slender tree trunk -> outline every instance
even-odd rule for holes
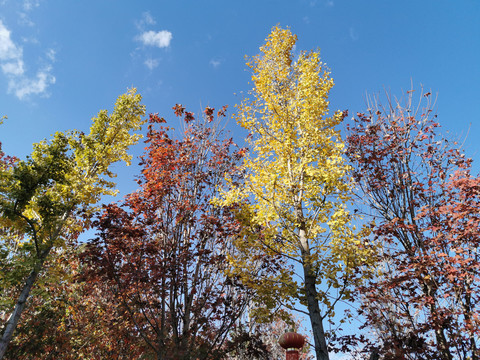
[[[444,333],[443,328],[439,328],[441,329],[435,329],[435,333],[440,352],[443,359],[448,360],[453,360],[453,358],[451,354],[449,349],[447,340]]]
[[[34,284],[36,280],[42,265],[44,261],[42,261],[34,267],[26,281],[24,286],[18,298],[17,302],[13,311],[6,325],[4,332],[0,341],[0,359],[3,359],[7,349],[7,347],[12,338],[14,332],[18,324],[21,315],[25,307],[26,301]]]
[[[316,278],[309,263],[304,263],[303,267],[305,280],[305,289],[307,301],[307,306],[312,329],[313,333],[316,356],[317,360],[329,360],[329,358],[323,325],[323,319],[321,315],[317,297],[316,282]]]
[[[298,233],[304,274],[304,286],[307,302],[307,307],[311,324],[314,340],[315,351],[317,360],[329,360],[329,358],[323,325],[323,319],[321,315],[318,300],[318,295],[316,285],[316,275],[314,269],[312,268],[311,257],[309,242],[306,235],[306,229],[301,202],[302,194],[299,194],[297,198],[293,200],[296,202],[295,210],[296,220],[300,225],[298,229]]]
[[[465,324],[471,322],[472,317],[473,313],[472,307],[471,296],[471,279],[467,278],[466,281],[464,300],[461,301],[461,303],[465,320]],[[470,333],[470,342],[471,360],[478,360],[479,358],[476,344],[476,340],[472,333]],[[471,254],[468,255],[472,256]]]
[[[321,315],[318,300],[318,296],[316,286],[316,276],[312,267],[310,257],[310,250],[303,223],[302,226],[299,230],[299,239],[302,247],[301,251],[302,255],[304,275],[304,289],[306,294],[307,306],[313,334],[314,338],[315,351],[317,360],[329,360],[329,358],[323,325],[323,319]]]
[[[436,339],[439,350],[443,360],[453,360],[453,358],[449,348],[447,339],[444,332],[444,326],[434,329]],[[433,286],[425,282],[423,286],[424,294],[434,299],[436,295],[436,289],[433,288]],[[429,307],[430,313],[433,315],[437,313],[437,309],[435,303],[431,303]]]
[[[4,332],[0,341],[0,360],[3,359],[10,341],[17,326],[21,315],[25,307],[26,301],[28,298],[31,290],[39,274],[42,269],[44,263],[52,248],[53,247],[49,246],[39,255],[38,262],[35,264],[33,269],[28,277],[22,290],[18,298],[14,309],[5,327]]]

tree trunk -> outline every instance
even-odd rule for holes
[[[25,307],[26,301],[35,282],[41,268],[43,261],[42,261],[34,267],[26,281],[24,286],[18,298],[17,302],[13,311],[8,321],[1,339],[0,342],[0,360],[4,357],[8,345],[11,340],[18,323],[21,315]]]
[[[322,320],[323,322],[318,302],[316,286],[316,279],[310,264],[304,262],[303,269],[304,269],[305,285],[305,289],[307,301],[307,306],[312,329],[314,339],[315,351],[317,360],[329,360],[329,358],[323,325]]]
[[[307,302],[307,307],[311,324],[314,340],[315,351],[317,360],[329,360],[329,358],[323,325],[323,319],[321,315],[318,300],[318,295],[316,285],[316,275],[311,263],[311,256],[309,244],[306,234],[306,228],[302,208],[299,202],[296,208],[296,218],[300,225],[298,229],[298,234],[301,247],[301,253],[304,275],[304,286]]]
[[[310,251],[308,241],[306,238],[304,229],[299,229],[299,237],[302,248],[301,250],[302,256],[304,275],[304,286],[307,302],[307,307],[311,324],[314,339],[315,351],[317,360],[329,360],[327,347],[323,325],[323,319],[321,315],[318,300],[318,296],[316,286],[316,277],[312,268],[310,257]]]
[[[436,339],[439,350],[443,360],[453,360],[453,358],[449,348],[447,339],[444,332],[444,326],[442,323],[442,326],[434,329]],[[432,285],[427,282],[424,282],[423,287],[424,294],[432,299],[436,299],[436,289]],[[432,303],[429,307],[430,312],[432,315],[437,314],[436,304]]]

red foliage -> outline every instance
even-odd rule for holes
[[[204,111],[206,117],[208,122],[212,122],[214,118],[213,112],[214,114],[214,108],[206,107]]]
[[[182,116],[184,112],[185,108],[185,106],[184,108],[181,104],[177,104],[171,109],[173,109],[176,116]]]
[[[471,159],[466,159],[462,152],[436,133],[439,126],[429,104],[423,109],[411,106],[412,95],[410,91],[406,107],[391,103],[386,109],[378,107],[365,114],[358,114],[349,130],[347,154],[356,167],[355,176],[373,219],[374,240],[384,246],[378,257],[378,268],[382,275],[371,278],[359,292],[363,300],[361,311],[367,320],[365,326],[376,334],[376,343],[372,345],[383,359],[479,359],[480,319],[479,259],[480,243],[480,178],[472,178],[470,174]]]
[[[221,358],[223,343],[247,304],[248,295],[234,285],[234,281],[225,276],[226,257],[231,247],[231,240],[238,234],[239,225],[234,215],[234,209],[217,207],[211,204],[227,174],[236,181],[241,181],[241,174],[238,169],[239,153],[230,151],[233,144],[231,139],[221,140],[218,128],[208,126],[214,109],[206,108],[204,123],[189,123],[181,140],[170,138],[169,128],[159,124],[166,122],[155,115],[151,115],[146,142],[146,151],[141,162],[143,169],[138,181],[140,189],[128,196],[123,206],[113,204],[107,205],[96,223],[99,230],[98,238],[90,242],[84,255],[84,262],[88,269],[84,275],[89,281],[102,283],[110,289],[118,313],[133,325],[130,332],[141,337],[150,350],[162,359],[208,359]],[[177,104],[174,109],[177,116],[185,115],[185,122],[193,121],[193,115]]]
[[[16,163],[18,159],[14,157],[6,155],[5,154],[2,150],[2,144],[0,141],[0,170],[4,170],[12,166]]]
[[[66,360],[87,359],[101,360],[106,359],[138,359],[146,349],[138,335],[128,331],[132,324],[125,320],[110,295],[108,289],[99,282],[93,286],[81,281],[69,281],[65,279],[61,281],[44,283],[44,277],[40,277],[34,296],[29,299],[29,305],[22,315],[22,321],[16,330],[16,334],[9,346],[5,355],[5,359],[13,360],[44,359],[62,359]],[[47,264],[45,278],[54,277],[56,272],[64,272],[68,268],[68,273],[74,277],[78,275],[79,265],[77,254],[67,251],[52,254]]]
[[[228,105],[224,105],[221,110],[218,111],[217,114],[218,117],[224,117],[226,116],[226,112],[228,107]]]

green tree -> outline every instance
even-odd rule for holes
[[[296,59],[293,50],[297,37],[287,30],[275,26],[257,55],[246,64],[252,69],[254,87],[250,94],[238,107],[237,121],[250,132],[248,139],[252,151],[244,160],[246,179],[244,186],[232,185],[219,203],[226,204],[248,199],[251,205],[245,201],[242,217],[251,231],[236,243],[244,255],[230,259],[235,275],[257,290],[258,302],[272,308],[280,301],[292,309],[297,301],[306,306],[312,327],[317,359],[329,359],[323,321],[334,314],[336,301],[349,299],[349,287],[356,281],[354,268],[360,263],[368,262],[369,251],[363,244],[361,235],[351,224],[351,215],[347,209],[352,186],[349,167],[344,160],[344,144],[336,127],[342,122],[345,114],[339,111],[328,117],[328,94],[334,83],[320,60],[318,52],[301,52]],[[286,259],[297,265],[283,268],[265,281],[258,281],[251,275],[257,273],[250,255],[256,251]]]
[[[55,134],[51,140],[35,144],[31,156],[10,166],[0,166],[0,225],[1,267],[3,272],[0,282],[3,294],[8,294],[8,298],[2,297],[1,302],[2,310],[6,315],[2,338],[0,342],[0,359],[3,357],[24,309],[26,301],[52,249],[59,249],[72,243],[81,231],[89,227],[90,217],[97,209],[96,204],[102,195],[115,195],[115,183],[111,180],[115,175],[110,169],[112,164],[122,160],[130,164],[131,156],[127,154],[128,148],[139,140],[140,135],[131,132],[140,129],[144,121],[141,117],[145,114],[145,108],[140,103],[142,97],[132,90],[118,98],[112,114],[103,109],[94,119],[88,135],[75,131]]]

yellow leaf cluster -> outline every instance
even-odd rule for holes
[[[260,54],[250,59],[247,64],[252,70],[253,89],[237,108],[236,121],[251,133],[248,138],[251,151],[245,158],[243,164],[246,174],[245,185],[235,186],[224,192],[220,204],[244,203],[244,211],[249,217],[250,225],[263,228],[263,240],[246,235],[240,240],[246,243],[238,248],[259,249],[273,251],[312,265],[324,279],[337,286],[339,273],[349,273],[351,267],[367,260],[370,251],[361,245],[363,233],[357,232],[352,224],[352,217],[347,208],[351,200],[352,180],[349,174],[351,170],[344,157],[344,144],[337,126],[345,118],[340,110],[329,116],[328,94],[334,84],[329,71],[321,61],[319,51],[301,52],[295,55],[294,48],[297,38],[289,29],[283,29],[276,26],[260,49]],[[249,272],[248,257],[235,263],[235,267],[247,267]],[[282,280],[292,285],[294,279]]]
[[[111,165],[116,162],[123,161],[130,165],[131,156],[127,152],[130,146],[138,142],[141,136],[137,132],[145,121],[142,117],[145,113],[145,107],[140,102],[142,97],[133,89],[119,97],[111,114],[101,110],[97,117],[93,118],[89,134],[73,131],[64,133],[58,132],[51,139],[34,144],[31,156],[26,161],[20,161],[12,168],[2,169],[0,185],[0,226],[7,226],[26,236],[18,236],[18,241],[36,243],[37,253],[42,244],[48,247],[62,247],[66,236],[74,237],[89,225],[89,215],[97,210],[96,204],[103,195],[115,195],[115,184],[111,179],[116,176],[111,170]],[[77,217],[75,211],[81,211],[84,217]]]

